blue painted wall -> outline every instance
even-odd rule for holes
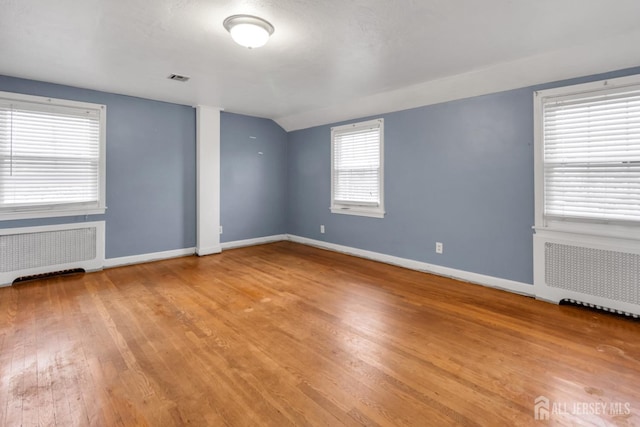
[[[532,283],[532,230],[534,210],[533,159],[533,91],[541,89],[640,73],[638,68],[433,105],[377,116],[385,118],[385,219],[330,214],[330,127],[339,123],[287,133],[271,120],[228,113],[221,113],[221,221],[224,228],[222,243],[286,233],[526,283]],[[107,105],[107,214],[98,216],[12,221],[0,221],[0,228],[105,219],[107,227],[106,255],[111,258],[194,247],[196,234],[195,113],[191,107],[8,77],[0,77],[0,90],[98,103]],[[444,255],[435,254],[435,241],[444,242]],[[319,234],[320,224],[326,225],[326,234]]]
[[[286,233],[287,133],[272,120],[222,112],[221,117],[221,223],[223,227],[222,242],[234,241]]]
[[[472,272],[533,284],[532,228],[534,221],[533,97],[534,90],[640,73],[640,68],[487,95],[349,121],[353,122],[382,116],[385,121],[385,207],[388,215],[383,219],[378,219],[330,213],[330,127],[340,123],[291,132],[289,138],[287,231],[291,234]],[[444,242],[444,255],[435,254],[435,241]],[[320,224],[326,225],[326,234],[320,234]]]
[[[195,110],[191,107],[40,82],[0,76],[0,91],[14,92],[103,104],[107,105],[107,160],[106,183],[107,211],[105,215],[89,216],[87,220],[106,219],[106,257],[111,258],[193,247],[196,239],[196,190]],[[18,221],[0,221],[0,228],[85,221],[85,217],[65,217],[61,218]]]

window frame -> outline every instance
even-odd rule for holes
[[[384,118],[376,119],[336,126],[331,128],[331,136],[330,140],[331,148],[331,201],[330,210],[332,213],[370,217],[377,218],[384,218],[385,214],[384,201]],[[368,127],[378,127],[379,133],[379,178],[378,187],[380,199],[377,206],[368,204],[348,203],[340,203],[335,200],[335,139],[336,133],[345,133],[348,129],[356,130]]]
[[[99,148],[98,171],[98,199],[94,202],[78,202],[51,204],[42,204],[0,209],[0,221],[25,219],[104,214],[106,210],[106,105],[62,99],[0,91],[0,99],[5,101],[44,106],[43,111],[51,111],[57,107],[97,111],[99,119]]]
[[[640,75],[629,76],[604,80],[537,91],[533,93],[534,113],[534,163],[535,221],[534,229],[542,231],[557,231],[566,233],[583,234],[606,237],[614,237],[630,239],[640,239],[640,222],[630,221],[622,221],[602,219],[546,216],[544,212],[545,208],[545,203],[544,120],[544,104],[550,98],[581,98],[591,94],[603,93],[619,91],[625,87],[640,86]]]

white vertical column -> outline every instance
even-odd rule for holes
[[[221,252],[220,235],[220,108],[198,105],[196,109],[197,143],[197,236],[196,253],[200,256]]]

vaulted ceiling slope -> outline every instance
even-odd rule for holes
[[[640,25],[640,0],[457,0],[235,0],[0,0],[0,74],[8,75],[191,105],[204,104],[235,112],[274,119],[288,131],[327,123],[572,77],[640,65]],[[234,44],[221,23],[227,16],[240,13],[259,15],[274,24],[276,30],[266,47],[249,50]],[[171,72],[192,77],[186,84],[166,79]]]

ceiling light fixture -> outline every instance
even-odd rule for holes
[[[223,25],[231,35],[234,41],[239,44],[250,49],[263,46],[274,32],[274,26],[267,21],[258,17],[250,15],[233,15],[224,20]]]

